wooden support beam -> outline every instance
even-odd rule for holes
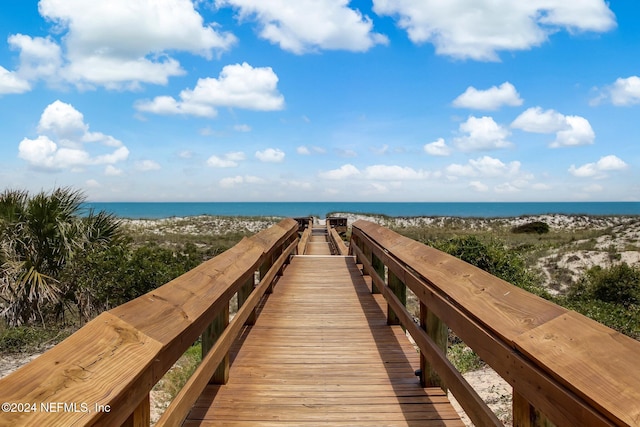
[[[444,356],[446,356],[448,345],[448,327],[424,304],[420,302],[420,326],[434,342]],[[422,353],[421,358],[421,382],[424,387],[441,387],[446,393],[447,389],[446,385],[434,368]]]
[[[227,304],[225,309],[223,309],[209,326],[205,330],[202,335],[202,359],[204,360],[210,350],[222,334],[229,324],[229,304]],[[228,382],[229,374],[229,355],[226,354],[218,367],[213,374],[209,382],[211,384],[225,384]]]
[[[371,258],[370,258],[373,269],[378,275],[382,279],[383,283],[386,282],[385,277],[385,265],[375,254],[371,254]],[[375,281],[372,281],[372,293],[375,294],[381,293],[381,289],[376,285]]]
[[[512,403],[513,413],[513,427],[556,427],[547,417],[529,403],[521,394],[514,390]]]
[[[242,307],[253,291],[255,286],[255,275],[251,275],[251,276],[243,286],[239,289],[237,297],[238,299],[238,311]],[[248,318],[246,322],[247,325],[251,325],[255,324],[256,318],[255,308]]]
[[[122,425],[122,427],[149,427],[151,422],[150,417],[150,397],[148,393],[143,399],[138,406]]]
[[[388,285],[391,291],[399,300],[406,308],[407,293],[406,290],[406,286],[393,272],[389,270],[388,273]],[[388,305],[387,314],[387,325],[397,325],[401,324],[399,318]]]

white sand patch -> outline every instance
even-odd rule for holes
[[[463,374],[463,376],[467,381],[505,426],[512,426],[512,414],[511,410],[512,404],[512,387],[498,374],[487,366],[483,368]],[[464,411],[453,395],[449,391],[448,396],[454,408],[461,416],[462,421],[466,426],[473,427],[474,425]]]

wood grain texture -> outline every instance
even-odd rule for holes
[[[419,300],[442,319],[513,387],[518,396],[536,406],[533,410],[524,412],[540,414],[539,419],[548,418],[559,426],[587,425],[591,426],[640,425],[640,371],[636,366],[640,347],[639,343],[589,319],[530,294],[453,257],[406,238],[370,222],[358,221],[353,226],[352,236],[358,244],[378,258],[414,292]]]
[[[79,425],[122,425],[133,413],[135,422],[146,419],[145,411],[134,412],[148,395],[154,385],[212,321],[263,261],[284,244],[297,238],[297,221],[287,219],[243,241],[228,251],[155,290],[99,316],[45,354],[0,381],[0,401],[35,404],[39,408],[37,412],[1,413],[0,425],[32,425],[36,426]],[[78,410],[47,412],[40,410],[40,404],[57,403],[77,404]],[[93,411],[95,405],[110,406],[110,412]],[[82,403],[88,404],[89,410],[83,410]]]
[[[569,312],[564,315],[524,334],[516,340],[517,348],[540,365],[560,382],[603,412],[618,425],[640,426],[640,350],[638,342],[574,312]]]
[[[419,356],[399,326],[387,327],[384,300],[373,298],[352,257],[295,256],[262,308],[255,325],[247,329],[240,342],[232,350],[229,382],[225,386],[209,385],[196,403],[184,425],[289,425],[377,425],[463,426],[461,421],[440,389],[423,389],[414,373],[419,366]]]

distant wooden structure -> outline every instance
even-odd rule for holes
[[[640,426],[640,343],[567,309],[534,296],[460,260],[367,221],[354,222],[348,249],[329,220],[323,229],[309,223],[300,236],[298,220],[286,219],[148,294],[99,315],[80,330],[32,362],[0,380],[0,402],[8,403],[0,414],[0,426],[49,426],[66,425],[149,426],[150,415],[149,391],[199,336],[203,344],[204,359],[158,422],[157,426],[391,425],[404,426],[464,426],[443,390],[450,390],[476,426],[500,426],[500,422],[445,356],[449,327],[514,388],[513,423],[517,427],[560,426]],[[409,289],[421,305],[418,324],[404,306]],[[229,314],[229,301],[236,295],[239,308],[233,319]],[[407,330],[419,351],[405,338]]]
[[[327,226],[334,229],[341,235],[346,235],[348,229],[347,224],[347,217],[327,217],[326,220]]]
[[[312,226],[313,224],[313,217],[294,217],[296,218],[292,218],[298,223],[298,232],[301,233],[306,229]]]

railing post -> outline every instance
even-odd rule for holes
[[[206,328],[202,335],[202,358],[204,358],[225,329],[229,324],[229,304],[227,303],[220,313],[216,317],[212,323]],[[229,374],[229,355],[227,353],[222,361],[219,365],[210,380],[209,384],[225,384],[228,382]]]
[[[448,328],[437,316],[422,303],[420,303],[420,325],[422,329],[426,331],[429,336],[445,356],[448,344]],[[423,387],[440,387],[445,391],[447,390],[446,386],[434,369],[430,365],[422,354],[420,358],[421,370],[421,383]]]
[[[372,266],[373,268],[383,281],[386,282],[385,277],[385,266],[381,260],[374,254],[370,254]],[[381,290],[377,288],[374,281],[372,281],[372,293],[377,294],[381,293]]]
[[[273,254],[268,254],[264,262],[263,262],[259,268],[259,280],[262,280],[264,276],[265,276],[273,264],[273,258],[274,260]],[[273,286],[274,285],[270,284],[265,293],[270,295],[273,291]]]
[[[122,425],[122,427],[149,427],[151,422],[150,415],[150,397],[148,393],[143,399],[138,406]]]
[[[547,417],[534,407],[519,393],[514,388],[513,393],[513,399],[512,403],[513,407],[513,427],[556,427]]]
[[[255,285],[255,274],[252,274],[250,278],[246,282],[238,291],[237,297],[238,299],[238,311],[249,297],[254,289]],[[245,324],[248,325],[254,325],[256,318],[256,313],[255,308],[248,318]]]
[[[406,301],[407,295],[406,286],[390,269],[388,272],[388,285],[392,293],[396,295],[402,304],[406,307]],[[393,312],[389,306],[387,308],[387,325],[397,325],[401,324],[399,317]]]

